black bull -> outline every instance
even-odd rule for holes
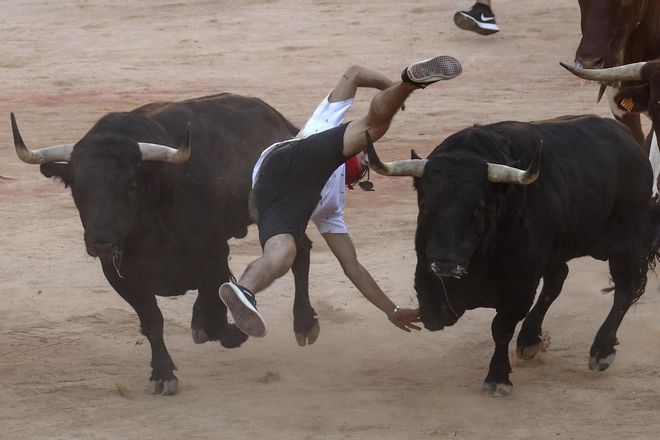
[[[273,143],[294,136],[298,130],[275,110],[260,99],[223,94],[175,103],[153,103],[125,113],[111,113],[101,118],[89,132],[74,145],[57,146],[31,151],[25,147],[12,114],[12,123],[17,153],[24,161],[41,165],[41,172],[47,177],[57,177],[70,187],[84,228],[85,244],[89,255],[100,258],[103,271],[110,284],[137,312],[143,332],[150,342],[152,353],[150,385],[155,393],[173,394],[177,389],[176,369],[163,341],[163,319],[154,295],[170,296],[183,294],[189,290],[198,290],[191,325],[195,343],[218,339],[224,347],[239,347],[248,338],[227,321],[226,309],[218,297],[219,285],[232,277],[228,263],[228,239],[245,237],[250,221],[247,200],[251,185],[251,169],[263,149]],[[313,343],[318,335],[318,324],[307,294],[310,240],[306,240],[293,265],[296,287],[294,305],[294,329],[299,344]],[[167,147],[183,145],[179,150]]]
[[[589,369],[602,371],[614,361],[617,329],[630,305],[644,293],[647,270],[653,266],[657,248],[658,215],[649,203],[652,175],[649,162],[628,130],[617,121],[584,115],[534,123],[506,122],[469,128],[450,136],[431,153],[427,160],[418,159],[382,164],[370,147],[370,161],[375,170],[387,175],[412,175],[418,195],[419,213],[415,244],[417,259],[415,285],[421,309],[421,318],[426,328],[436,330],[452,325],[469,309],[488,307],[497,310],[491,328],[495,346],[484,388],[498,395],[511,392],[508,346],[518,322],[524,319],[517,341],[517,355],[524,359],[531,359],[540,347],[543,319],[549,307],[559,294],[568,272],[567,260],[588,255],[600,260],[608,260],[614,287],[614,304],[596,336],[590,351]],[[542,277],[543,287],[535,306],[530,310]],[[531,164],[527,172],[513,167]]]

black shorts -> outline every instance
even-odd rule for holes
[[[260,243],[263,247],[268,239],[279,234],[287,233],[293,236],[299,246],[310,218],[320,198],[321,191],[332,174],[347,158],[343,154],[343,138],[347,122],[337,127],[310,136],[304,139],[292,141],[277,147],[265,158],[260,168],[251,196],[253,207],[257,212]]]

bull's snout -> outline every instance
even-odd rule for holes
[[[443,330],[445,326],[441,324],[439,320],[434,320],[436,321],[429,321],[423,322],[424,328],[430,331],[436,331]]]
[[[98,257],[102,258],[107,257],[113,257],[117,254],[118,248],[116,245],[110,243],[98,242],[86,242],[86,249],[88,254],[92,257]]]
[[[460,264],[436,262],[431,262],[430,269],[433,274],[438,277],[449,277],[456,278],[460,279],[467,275],[467,270],[465,266]]]
[[[457,322],[459,318],[447,304],[441,304],[431,308],[426,308],[422,307],[420,311],[420,318],[425,328],[430,331],[437,331],[453,325]]]
[[[605,64],[604,58],[599,56],[595,56],[591,57],[575,57],[575,68],[598,69],[603,68]]]

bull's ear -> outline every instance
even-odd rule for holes
[[[416,159],[421,159],[421,158],[416,152],[414,149],[411,149],[411,159],[415,160]]]
[[[421,178],[413,177],[413,186],[416,192],[420,195],[422,190],[422,182],[421,184],[422,179]]]
[[[614,101],[621,110],[636,113],[648,111],[650,92],[650,88],[648,84],[643,85],[629,86],[625,86],[621,88],[614,98]]]
[[[73,182],[73,177],[69,165],[65,163],[45,163],[40,166],[40,170],[42,174],[46,177],[51,178],[56,178],[60,180],[64,183],[65,187],[71,186]]]

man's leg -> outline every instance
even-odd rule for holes
[[[349,123],[344,134],[344,140],[343,152],[344,156],[350,157],[366,149],[367,145],[364,133],[367,129],[374,142],[387,132],[393,117],[411,93],[419,88],[423,88],[430,84],[442,80],[451,79],[459,75],[462,70],[460,63],[454,58],[447,56],[440,56],[413,64],[405,69],[402,74],[402,80],[391,87],[378,93],[372,100],[368,114],[363,118]]]
[[[270,285],[273,281],[287,273],[293,264],[296,254],[296,247],[294,237],[289,234],[278,234],[268,239],[264,245],[263,255],[249,264],[238,283],[224,283],[220,289],[220,298],[229,310],[238,328],[248,336],[259,337],[265,336],[267,331],[265,321],[256,308],[256,301],[254,294],[261,291]]]
[[[366,88],[372,88],[384,90],[395,84],[395,83],[385,76],[377,71],[360,66],[355,65],[348,68],[344,73],[328,97],[328,102],[337,102],[349,100],[354,98],[356,94],[357,88],[361,87]]]
[[[310,118],[302,128],[296,137],[301,139],[335,127],[342,123],[346,114],[350,108],[358,88],[365,87],[376,88],[380,90],[386,89],[395,83],[380,73],[360,66],[355,65],[348,68],[342,75],[330,94],[317,107]]]
[[[238,282],[242,286],[248,289],[255,294],[267,288],[272,282],[286,274],[293,264],[296,254],[296,245],[293,236],[289,234],[278,234],[268,239],[264,246],[263,255],[259,258],[250,263],[241,277]]]

